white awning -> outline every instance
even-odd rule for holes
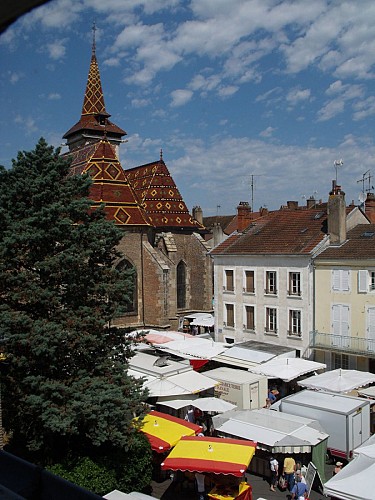
[[[192,370],[178,374],[161,377],[151,376],[136,370],[129,369],[128,374],[138,378],[145,377],[145,381],[144,385],[149,391],[151,396],[155,397],[166,396],[176,396],[199,393],[199,392],[207,390],[216,386],[218,382],[197,372]]]
[[[230,403],[219,398],[213,397],[202,397],[194,399],[182,399],[170,400],[158,401],[158,403],[175,409],[180,409],[187,406],[193,406],[203,411],[222,413],[236,408],[236,406]]]
[[[257,442],[260,448],[268,449],[274,453],[307,453],[311,452],[311,448],[329,437],[321,428],[317,422],[306,418],[292,415],[283,414],[267,409],[259,409],[261,410],[229,411],[230,418],[224,422],[225,414],[213,418],[213,422],[217,432],[221,434],[223,433],[230,436],[235,436]],[[215,423],[220,421],[221,423],[218,427]]]
[[[249,368],[249,371],[266,376],[269,378],[277,378],[287,382],[295,379],[304,374],[327,368],[326,364],[308,360],[301,358],[287,358],[282,357],[278,358],[274,358],[258,366]]]
[[[199,359],[211,359],[223,352],[227,349],[224,343],[218,342],[200,337],[194,337],[183,340],[172,341],[162,345],[163,351],[179,355],[192,356]]]
[[[336,393],[346,393],[358,388],[368,385],[375,382],[375,374],[368,372],[353,370],[348,370],[340,368],[307,378],[298,382],[299,385],[310,389],[330,391]]]

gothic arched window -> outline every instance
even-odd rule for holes
[[[130,291],[129,296],[130,300],[123,306],[123,311],[126,313],[137,313],[137,271],[135,266],[127,260],[123,259],[116,267],[116,269],[122,272],[127,270],[130,277],[130,281],[132,286],[132,290]]]
[[[177,308],[181,309],[186,307],[186,264],[182,261],[181,260],[177,266]]]

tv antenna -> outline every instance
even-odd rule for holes
[[[253,213],[254,209],[254,177],[263,176],[266,174],[252,174],[250,175],[251,179],[251,184],[250,182],[251,190],[251,210]]]
[[[219,214],[219,210],[220,212],[221,205],[217,205],[216,210],[217,208],[217,217]]]
[[[336,174],[336,179],[335,177],[336,184],[337,186],[337,180],[338,168],[344,165],[342,164],[344,163],[342,159],[338,160],[335,160],[334,162],[334,166]]]
[[[371,181],[372,177],[370,170],[368,170],[363,174],[361,179],[356,182],[358,183],[362,183],[362,189],[359,195],[359,200],[364,209],[365,209],[365,202],[367,197],[366,192],[371,192],[374,188],[375,187],[371,185]],[[366,190],[365,186],[365,182],[368,181],[368,187]]]

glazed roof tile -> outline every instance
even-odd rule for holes
[[[176,228],[202,229],[204,227],[193,219],[187,208],[185,203],[164,161],[161,159],[157,161],[126,170],[126,175],[128,180],[135,192],[141,205],[148,215],[153,225],[159,228],[163,227]]]
[[[64,134],[63,138],[67,138],[76,133],[86,131],[92,132],[96,135],[103,135],[105,130],[106,134],[111,134],[120,137],[127,133],[119,127],[108,120],[110,116],[105,109],[104,96],[102,89],[100,74],[94,48],[93,48],[87,83],[84,98],[81,116],[80,120]]]
[[[367,259],[375,259],[375,224],[359,224],[347,233],[347,239],[341,246],[330,246],[318,256],[315,260],[346,259],[350,260]]]
[[[72,158],[71,165],[71,175],[89,173],[93,180],[93,183],[90,190],[90,198],[94,201],[94,207],[104,202],[105,206],[105,212],[108,219],[114,220],[116,224],[131,226],[152,226],[149,218],[138,202],[138,200],[132,188],[127,179],[123,169],[116,155],[115,149],[107,140],[103,139],[93,144],[88,145],[65,155]]]
[[[282,254],[286,255],[305,254],[310,254],[314,249],[327,236],[327,216],[326,212],[318,209],[300,209],[298,210],[281,210],[272,212],[252,222],[246,230],[242,233],[235,233],[211,251],[212,255],[267,254]]]

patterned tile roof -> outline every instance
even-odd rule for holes
[[[316,260],[343,259],[355,260],[360,259],[375,259],[375,224],[359,224],[347,233],[347,240],[340,246],[330,246],[316,258]]]
[[[160,228],[168,228],[203,229],[202,225],[192,218],[181,195],[162,158],[158,161],[133,168],[125,171],[128,180],[135,192],[141,205],[144,209],[155,227]]]
[[[327,212],[317,209],[300,209],[298,210],[281,210],[272,212],[252,222],[248,228],[242,233],[235,233],[211,251],[212,255],[277,254],[291,255],[300,254],[310,254],[313,250],[327,235]]]
[[[95,207],[101,203],[105,203],[105,211],[108,219],[114,220],[116,224],[130,226],[152,226],[149,218],[139,203],[135,194],[125,175],[124,171],[116,155],[114,147],[105,139],[66,154],[72,158],[71,169],[72,174],[80,174],[89,173],[94,181],[90,191],[90,197],[93,201]]]
[[[64,134],[63,138],[68,138],[76,133],[84,131],[91,132],[102,137],[105,131],[109,135],[113,135],[119,138],[127,133],[116,125],[109,121],[110,116],[105,109],[104,97],[102,89],[100,74],[95,52],[94,45],[93,47],[90,66],[83,104],[81,116],[80,120],[70,129]]]

